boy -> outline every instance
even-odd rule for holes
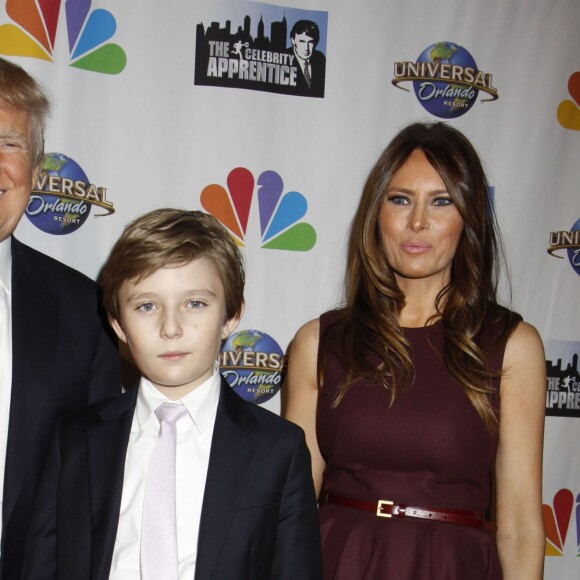
[[[309,456],[302,431],[274,414],[243,401],[229,387],[217,370],[216,359],[222,341],[235,330],[243,311],[244,268],[236,245],[215,218],[201,212],[164,209],[150,212],[128,225],[115,245],[102,273],[104,303],[112,326],[120,340],[126,343],[142,376],[138,389],[131,389],[120,397],[90,406],[86,411],[60,420],[37,501],[27,548],[24,579],[103,580],[157,579],[234,580],[314,580],[321,577],[319,534]]]

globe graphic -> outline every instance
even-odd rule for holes
[[[279,391],[282,380],[282,364],[284,353],[276,341],[266,333],[255,330],[244,330],[231,335],[225,342],[222,348],[221,364],[220,369],[227,382],[237,394],[247,401],[257,404],[261,404],[269,400]],[[263,363],[267,360],[280,360],[280,365]]]
[[[472,94],[470,98],[435,96],[431,98],[425,98],[434,93],[434,90],[457,89],[467,89],[467,85],[434,80],[433,81],[417,80],[413,82],[414,91],[421,105],[430,113],[438,117],[447,119],[459,117],[467,112],[474,104],[478,95],[478,89],[472,88]],[[428,46],[419,56],[416,62],[425,62],[446,64],[472,68],[476,72],[477,66],[471,54],[464,48],[452,42],[439,42]]]
[[[71,234],[82,226],[90,214],[91,205],[80,198],[73,198],[66,196],[61,196],[45,193],[47,184],[42,191],[33,191],[26,212],[27,216],[33,224],[44,232],[56,235]],[[70,179],[72,181],[79,181],[88,184],[89,180],[81,167],[71,158],[61,153],[47,153],[43,161],[42,169],[43,175]],[[59,211],[58,203],[70,204],[80,211],[75,213]]]
[[[567,249],[568,258],[572,267],[579,276],[580,274],[580,248],[576,247],[572,248]],[[572,227],[570,231],[576,231],[580,230],[580,219],[578,219]]]

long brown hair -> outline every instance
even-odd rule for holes
[[[444,123],[415,123],[406,127],[393,139],[380,156],[367,179],[350,231],[345,286],[345,307],[341,309],[336,321],[321,338],[323,349],[327,348],[340,360],[348,373],[335,402],[336,406],[352,384],[360,378],[378,380],[391,392],[391,405],[402,390],[412,382],[414,371],[410,356],[410,346],[404,335],[398,320],[406,298],[398,286],[393,272],[387,265],[378,225],[378,215],[386,190],[393,177],[415,149],[420,149],[441,177],[464,222],[464,228],[453,260],[450,283],[438,294],[435,306],[444,326],[445,335],[444,360],[449,371],[461,385],[488,429],[493,432],[497,427],[497,415],[490,400],[491,380],[499,375],[490,367],[487,350],[482,345],[484,325],[493,327],[494,339],[498,343],[507,337],[520,318],[505,309],[497,308],[497,289],[501,244],[488,184],[479,157],[471,144],[461,132]]]

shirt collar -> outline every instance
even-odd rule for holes
[[[9,294],[11,291],[11,279],[12,267],[11,244],[11,236],[8,236],[6,239],[0,242],[0,284],[3,284]]]
[[[146,423],[153,418],[155,409],[163,402],[171,402],[181,404],[185,406],[198,432],[202,433],[209,425],[216,413],[220,394],[221,378],[216,364],[212,376],[178,401],[171,401],[157,389],[153,385],[148,379],[142,377],[140,381],[136,410],[137,421],[141,430],[145,427]]]

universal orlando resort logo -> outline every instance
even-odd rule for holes
[[[271,336],[261,331],[251,329],[241,331],[231,335],[225,342],[219,355],[218,360],[220,371],[232,389],[244,399],[255,404],[261,404],[272,398],[280,389],[285,369],[285,358],[283,350]]]
[[[551,232],[549,238],[549,245],[547,252],[556,258],[563,259],[564,256],[559,255],[555,252],[565,251],[571,266],[578,275],[580,275],[580,219],[578,219],[572,227],[570,231],[561,231]]]
[[[481,101],[491,101],[499,99],[497,89],[492,86],[492,75],[479,70],[471,54],[464,48],[452,42],[439,42],[429,46],[423,50],[415,62],[409,61],[394,62],[394,77],[391,83],[398,88],[409,92],[401,83],[411,80],[416,97],[422,106],[430,113],[438,117],[447,119],[459,117],[469,111],[476,101],[480,90],[491,96]]]
[[[42,231],[55,235],[69,234],[80,228],[85,222],[90,214],[92,206],[102,209],[106,213],[96,214],[95,217],[110,215],[115,211],[112,203],[106,199],[107,189],[91,183],[83,169],[71,158],[61,153],[48,153],[44,159],[40,176],[31,194],[26,213],[29,220]]]

